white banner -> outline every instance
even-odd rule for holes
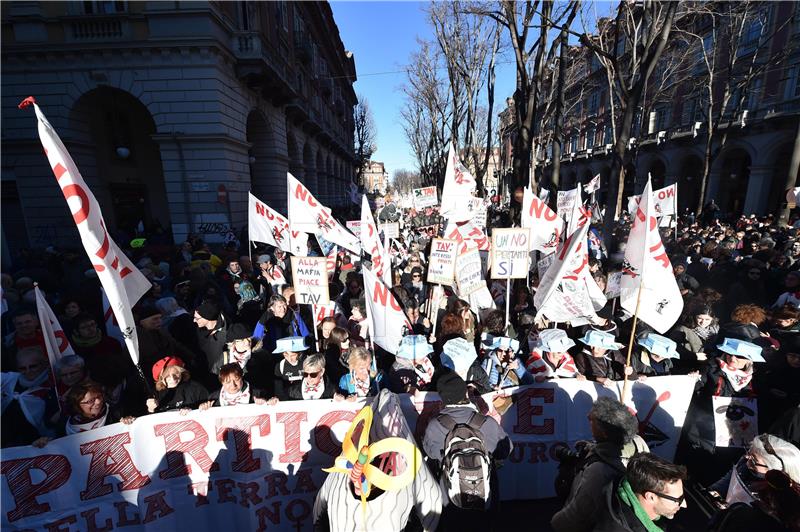
[[[677,215],[677,183],[653,191],[653,208],[657,218],[668,215]],[[641,200],[641,195],[636,195],[628,197],[628,212],[631,214],[635,213],[637,207]]]
[[[48,358],[55,375],[55,363],[64,356],[75,354],[57,318],[49,305],[45,299],[39,287],[35,285],[34,287],[35,297],[40,326],[47,352]]]
[[[449,223],[444,233],[444,238],[459,241],[459,253],[471,247],[476,247],[482,251],[488,251],[491,247],[489,238],[483,230],[470,222],[459,225],[453,223]]]
[[[427,275],[427,282],[439,284],[451,285],[454,280],[456,258],[458,251],[458,242],[454,240],[450,240],[434,238],[431,243],[429,261]]]
[[[117,321],[117,319],[110,306],[108,298],[103,287],[101,286],[102,303],[105,328],[107,336],[114,338],[119,341],[121,345],[125,345],[125,339]]]
[[[331,214],[331,210],[320,203],[301,182],[296,179],[291,173],[287,173],[288,205],[288,220],[293,231],[299,231],[321,235],[328,240],[355,253],[360,253],[361,249],[357,238],[346,230]]]
[[[564,221],[541,200],[535,196],[529,188],[525,187],[523,195],[523,203],[521,213],[521,227],[531,229],[530,240],[530,249],[540,251],[546,254],[554,252],[557,248],[560,237],[564,227]]]
[[[322,469],[332,466],[341,449],[341,440],[364,401],[285,401],[274,406],[244,405],[193,411],[184,417],[177,412],[150,415],[138,419],[131,425],[116,424],[52,441],[45,448],[19,447],[2,450],[2,516],[0,524],[4,530],[95,530],[127,527],[148,531],[189,530],[196,532],[227,530],[252,530],[311,531],[313,502],[326,476]],[[504,390],[500,394],[513,396],[514,402],[501,418],[494,409],[488,413],[497,419],[511,438],[515,449],[498,471],[501,497],[506,501],[554,497],[553,483],[557,470],[556,449],[592,438],[587,415],[597,396],[618,397],[621,384],[610,389],[591,382],[561,379],[551,382]],[[629,404],[639,419],[640,432],[653,453],[672,461],[696,380],[687,376],[651,377],[645,383],[633,382]],[[404,418],[420,442],[430,419],[438,413],[442,405],[436,393],[398,396]],[[495,394],[484,396],[483,412]]]
[[[390,259],[385,248],[379,238],[378,230],[368,203],[367,196],[363,194],[361,208],[360,233],[359,237],[361,246],[366,253],[370,254],[372,263],[372,269],[388,286],[392,286]]]
[[[413,206],[417,209],[422,209],[426,207],[432,207],[438,205],[437,189],[436,186],[426,187],[413,189]]]
[[[457,285],[459,294],[462,299],[477,291],[487,288],[483,274],[480,253],[477,248],[471,248],[458,255],[455,261],[455,278]]]
[[[492,233],[491,260],[491,278],[496,279],[523,279],[527,277],[529,268],[530,230],[526,228],[494,228]]]
[[[356,237],[360,238],[361,230],[361,222],[362,221],[358,220],[345,221],[346,228]]]
[[[387,286],[368,268],[364,268],[363,272],[367,314],[370,322],[370,336],[375,343],[390,353],[395,354],[403,336],[409,332],[412,328],[403,310]]]
[[[441,204],[441,215],[451,222],[467,222],[473,217],[469,207],[476,188],[476,181],[467,169],[460,161],[451,143],[448,156]]]
[[[601,175],[597,173],[594,178],[584,185],[584,190],[586,194],[591,194],[597,191],[600,187],[600,181]]]
[[[257,199],[252,193],[248,193],[249,200],[248,215],[248,233],[250,241],[262,242],[290,253],[294,252],[291,243],[291,233],[289,229],[289,223],[287,219],[279,213]],[[295,231],[297,237],[301,231]]]
[[[47,158],[70,209],[85,249],[102,285],[106,291],[110,304],[122,330],[127,348],[134,363],[138,364],[139,358],[138,342],[132,308],[151,287],[151,283],[119,248],[108,233],[99,204],[84,180],[64,145],[34,100],[30,97],[20,104],[21,109],[33,103],[38,123],[38,133]]]
[[[557,214],[566,220],[572,211],[578,195],[578,189],[577,187],[571,190],[563,191],[559,190],[557,193]]]
[[[327,257],[295,257],[291,257],[292,278],[296,301],[300,304],[323,305],[329,302],[328,276],[327,265]]]

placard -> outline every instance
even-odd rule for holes
[[[713,403],[715,426],[715,442],[717,447],[731,447],[748,448],[758,433],[758,407],[756,398],[730,397],[713,397]]]
[[[564,191],[558,191],[557,196],[557,214],[563,218],[565,217],[573,210],[577,195],[579,189],[575,188],[575,189]]]
[[[454,279],[455,264],[458,248],[458,242],[454,240],[449,240],[436,238],[432,240],[427,275],[427,282],[432,283],[451,285]]]
[[[526,278],[528,273],[529,247],[530,228],[494,228],[492,234],[492,241],[491,250],[492,254],[491,265],[491,277],[497,279],[507,279]]]
[[[609,300],[620,296],[621,286],[622,272],[610,272],[607,277],[606,290],[605,289],[606,298]]]
[[[480,251],[476,248],[470,248],[456,257],[455,266],[455,276],[459,294],[462,299],[477,291],[486,287],[485,281],[483,277]]]
[[[399,223],[397,222],[392,223],[380,224],[379,231],[382,231],[387,238],[398,238],[400,234]]]
[[[361,220],[352,220],[350,221],[346,221],[346,228],[357,237],[360,238],[361,230]]]
[[[327,263],[327,257],[291,257],[291,263],[296,301],[300,304],[325,305],[329,302],[328,278]]]
[[[437,190],[436,186],[426,187],[413,189],[413,203],[415,208],[417,209],[439,205],[438,204]]]

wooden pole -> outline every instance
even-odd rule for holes
[[[629,343],[628,346],[625,368],[631,365],[631,357],[639,311],[642,289],[642,279],[638,288],[636,305],[633,320]],[[624,369],[624,378],[623,389],[620,396],[620,401],[624,404],[630,384],[629,383],[628,376]]]
[[[507,279],[506,291],[505,304],[506,321],[505,328],[507,334],[508,332],[510,321],[510,301],[511,297],[510,288],[510,283],[511,279],[509,276]]]

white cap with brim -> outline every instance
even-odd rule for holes
[[[299,352],[307,350],[308,348],[305,344],[304,338],[299,336],[292,336],[278,339],[276,343],[276,348],[272,353]]]
[[[717,349],[725,353],[735,356],[748,359],[754,362],[767,362],[761,354],[762,348],[755,344],[742,340],[730,338],[724,338],[723,343],[717,346]]]

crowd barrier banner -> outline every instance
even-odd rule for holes
[[[118,424],[52,441],[45,448],[21,447],[2,450],[2,529],[7,530],[156,530],[310,530],[314,497],[325,478],[322,468],[331,466],[340,452],[341,440],[363,402],[319,400],[282,402],[275,406],[243,405],[190,412],[184,416],[176,412],[151,415],[137,419],[131,426]],[[555,449],[591,437],[587,414],[597,396],[619,397],[619,390],[576,380],[561,380],[497,392],[511,399],[511,405],[501,417],[493,407],[492,393],[484,397],[482,407],[502,424],[514,442],[515,449],[499,471],[502,499],[530,499],[554,496],[553,483],[557,468]],[[637,412],[642,432],[653,452],[672,460],[695,382],[692,377],[656,377],[634,384],[629,406]],[[404,415],[420,440],[429,421],[442,408],[435,392],[400,396]]]

